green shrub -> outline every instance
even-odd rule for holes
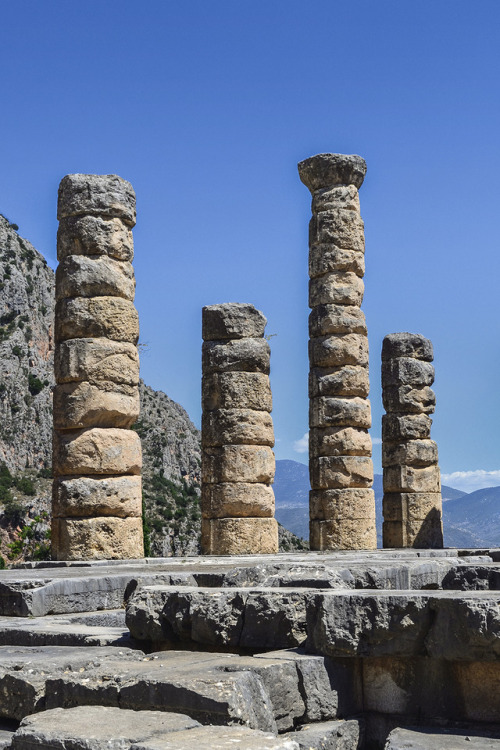
[[[45,386],[43,382],[37,377],[30,372],[28,375],[28,388],[32,396],[34,396],[41,392]]]
[[[27,477],[19,477],[14,480],[15,485],[17,489],[25,495],[32,496],[36,495],[36,489],[34,484],[31,478]]]

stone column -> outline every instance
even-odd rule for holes
[[[272,401],[269,378],[270,364],[270,346],[263,337],[267,320],[262,313],[249,304],[228,303],[204,307],[202,312],[203,342],[202,371],[202,550],[204,554],[227,555],[258,553],[276,553],[278,549],[277,523],[274,518],[274,494],[271,486],[275,471],[273,422],[271,417]]]
[[[431,419],[429,415],[435,411],[435,395],[430,387],[434,381],[433,352],[432,342],[418,334],[396,333],[384,337],[382,352],[382,387],[383,403],[387,413],[382,418],[382,456],[384,491],[383,506],[383,547],[443,548],[442,513],[442,504],[437,445],[430,439]]]
[[[311,485],[310,502],[310,549],[371,549],[376,547],[375,512],[371,442],[368,429],[371,425],[371,413],[369,400],[368,343],[365,319],[360,307],[364,292],[364,225],[360,216],[358,191],[366,173],[366,163],[359,155],[319,154],[298,164],[300,178],[312,193],[312,216],[309,235],[309,303],[311,310],[309,321],[309,355],[310,363],[309,386],[310,410],[309,452]]]
[[[129,429],[139,416],[138,314],[134,306],[135,280],[131,263],[133,256],[132,228],[136,220],[135,195],[131,185],[116,175],[95,175],[73,174],[63,178],[59,186],[57,251],[59,263],[56,275],[54,427],[53,452],[52,556],[57,560],[138,558],[143,556],[141,484],[141,446],[138,434]]]

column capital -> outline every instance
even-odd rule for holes
[[[120,218],[126,225],[133,227],[136,222],[136,200],[135,193],[130,183],[117,175],[67,174],[59,184],[57,218],[60,219],[85,215]]]
[[[357,155],[350,155],[323,153],[311,157],[298,163],[298,168],[300,179],[309,189],[313,193],[317,190],[329,188],[339,185],[353,185],[359,189],[363,182],[367,169],[365,160]]]

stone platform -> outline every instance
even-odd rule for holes
[[[500,748],[500,550],[449,549],[287,554],[263,556],[174,558],[100,563],[38,563],[0,572],[0,723],[0,747],[81,748],[87,750],[195,748],[216,750],[237,746],[243,750],[370,750],[488,748]]]

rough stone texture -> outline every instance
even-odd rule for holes
[[[253,338],[263,338],[267,320],[263,313],[250,304],[240,303],[229,303],[231,304],[213,305],[204,307],[202,317],[202,336],[205,341],[213,340],[218,341],[228,339]]]
[[[475,731],[470,731],[454,729],[445,729],[414,727],[416,728],[397,728],[390,733],[384,750],[468,750],[472,748],[479,750],[497,750],[500,746],[500,738],[496,738],[488,733],[478,735]]]
[[[133,343],[118,342],[103,338],[84,338],[82,339],[71,339],[60,343],[55,353],[54,366],[57,383],[87,381],[91,383],[108,382],[124,383],[130,385],[139,385],[139,360],[137,348]]]
[[[114,428],[93,428],[72,432],[59,432],[55,431],[53,447],[53,464],[55,476],[76,475],[103,475],[140,474],[142,463],[141,442],[137,433],[130,430]]]
[[[340,721],[321,722],[303,727],[299,731],[288,734],[287,737],[297,742],[300,750],[359,750],[363,735],[362,730],[361,722],[357,720]]]
[[[135,194],[131,184],[117,175],[69,174],[62,179],[59,187],[57,216],[58,220],[69,217],[82,216],[115,217],[120,219],[128,226],[134,227],[136,220]]]
[[[228,482],[217,484],[204,484],[202,491],[202,513],[205,518],[212,519],[218,518],[257,517],[267,517],[274,518],[275,504],[274,493],[271,486],[260,483]]]
[[[138,419],[140,410],[139,379],[139,361],[136,346],[139,334],[138,314],[134,306],[135,278],[131,264],[133,245],[130,229],[136,221],[135,196],[131,184],[115,175],[91,175],[75,174],[66,176],[60,183],[58,199],[58,256],[60,263],[56,272],[55,352],[55,386],[53,404],[53,473],[55,478],[53,489],[52,553],[56,560],[136,558],[143,554],[140,478],[119,475],[141,475],[142,459],[139,435],[129,429]],[[99,475],[115,475],[107,481],[98,479]]]
[[[91,256],[101,256],[105,255],[120,261],[132,261],[134,253],[132,230],[117,218],[108,219],[98,216],[83,216],[61,219],[57,239],[57,256],[59,261],[63,261],[66,257],[78,255]]]
[[[203,374],[202,383],[202,527],[201,546],[204,553],[220,555],[259,553],[270,554],[278,550],[278,527],[274,517],[274,495],[270,485],[273,481],[275,469],[273,424],[271,419],[272,399],[269,379],[270,349],[263,337],[266,323],[266,317],[251,305],[230,303],[204,307],[202,313],[203,344],[202,361]]]
[[[55,322],[55,336],[56,344],[67,339],[82,338],[107,338],[121,342],[137,343],[139,335],[139,325],[137,311],[131,301],[118,297],[103,296],[101,297],[77,297],[59,300],[56,305]]]
[[[347,489],[321,490],[311,492],[310,499],[310,516],[311,520],[323,520],[328,519],[335,520],[364,518],[373,514],[374,502],[374,493],[372,489],[356,488],[351,487]]]
[[[140,409],[140,400],[137,386],[131,386],[119,384],[102,382],[98,384],[93,384],[84,381],[79,383],[66,383],[55,386],[53,394],[54,427],[59,430],[74,430],[93,427],[111,427],[128,428],[138,420]]]
[[[78,255],[70,255],[60,262],[56,272],[56,281],[57,299],[74,297],[115,296],[133,301],[135,294],[135,280],[133,268],[128,262],[117,261],[106,256],[95,258]]]
[[[53,500],[52,509],[53,517],[69,518],[95,516],[114,516],[119,517],[140,516],[142,499],[141,480],[140,476],[95,477],[83,476],[66,479],[56,479],[53,484]]]
[[[382,349],[382,399],[387,412],[382,421],[382,457],[384,494],[383,505],[384,516],[383,531],[383,547],[399,547],[438,548],[443,546],[441,486],[436,443],[429,439],[432,420],[427,415],[435,410],[435,396],[431,387],[434,376],[432,343],[419,334],[399,333],[385,336]]]
[[[224,518],[202,518],[202,548],[205,554],[224,555],[253,554],[257,548],[260,554],[272,554],[276,552],[277,546],[277,521],[273,518],[249,517],[228,517]],[[245,514],[246,507],[242,506],[241,515]]]
[[[52,518],[52,542],[60,560],[102,559],[106,560],[119,559],[137,559],[143,555],[143,540],[142,519],[139,513],[139,517],[130,517],[99,516],[92,518]]]
[[[336,367],[330,369],[321,367],[320,369],[311,368],[309,376],[309,397],[314,398],[320,396],[344,396],[348,397],[355,396],[366,398],[369,392],[369,375],[367,367],[352,365]]]
[[[204,446],[223,446],[228,444],[241,445],[262,445],[273,447],[275,442],[273,424],[271,415],[267,412],[250,409],[219,409],[202,414],[202,442]]]
[[[361,157],[333,154],[319,154],[298,164],[300,178],[312,193],[312,217],[309,228],[309,304],[311,311],[309,318],[309,395],[310,399],[309,420],[310,433],[309,456],[311,487],[310,549],[355,549],[375,547],[374,510],[364,501],[357,511],[344,504],[325,504],[320,521],[317,517],[317,491],[369,488],[373,481],[370,437],[366,431],[371,425],[368,371],[368,343],[365,319],[360,309],[364,293],[364,225],[359,213],[358,189],[362,184],[367,166]]]

